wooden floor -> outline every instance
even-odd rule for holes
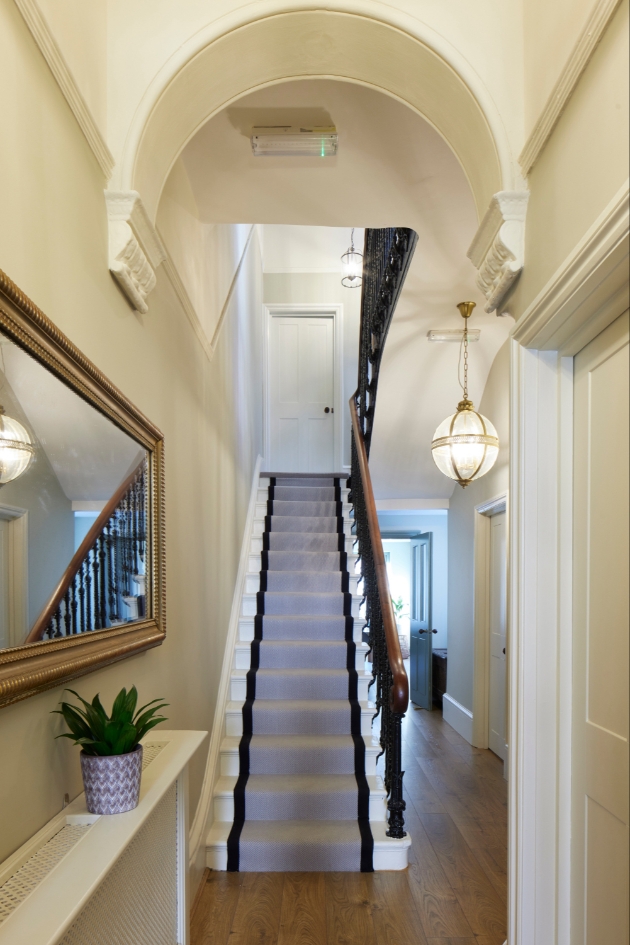
[[[507,789],[501,761],[490,752],[473,748],[442,720],[441,714],[410,708],[403,730],[403,760],[407,803],[406,822],[412,838],[409,868],[403,872],[373,873],[209,873],[192,917],[192,945],[503,945],[506,938]]]

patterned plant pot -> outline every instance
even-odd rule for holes
[[[125,812],[134,809],[138,804],[142,769],[143,749],[140,744],[134,751],[122,755],[100,756],[90,756],[81,751],[80,758],[87,808],[91,814],[113,814]]]

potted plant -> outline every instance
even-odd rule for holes
[[[79,700],[83,707],[64,702],[54,713],[62,715],[70,731],[57,736],[69,738],[82,747],[80,759],[88,812],[96,814],[122,813],[138,806],[143,752],[140,741],[149,730],[166,719],[155,714],[168,704],[155,699],[136,710],[138,695],[135,685],[128,692],[123,688],[114,701],[110,717],[106,713],[97,694],[90,704],[73,690],[68,690]]]

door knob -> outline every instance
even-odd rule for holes
[[[439,632],[435,629],[434,629],[430,631],[423,629],[422,629],[418,631],[420,635],[421,634],[430,633],[436,634]]]
[[[506,653],[506,648],[502,648],[504,649],[502,651],[504,656]]]
[[[330,411],[330,409],[329,407],[325,407],[324,410],[324,411],[327,415]]]

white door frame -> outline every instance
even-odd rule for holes
[[[571,945],[570,906],[572,653],[572,610],[573,356],[628,308],[628,187],[626,183],[516,323],[511,341],[510,492],[510,634],[508,740],[510,747],[508,872],[508,945]]]
[[[12,647],[22,645],[29,630],[28,619],[28,510],[2,504],[0,508],[0,520],[9,522],[9,619],[11,630],[11,641]]]
[[[488,749],[489,696],[490,622],[490,557],[491,517],[502,512],[507,512],[507,491],[475,507],[474,518],[474,620],[473,643],[473,701],[472,742],[474,747]],[[506,648],[508,652],[506,658],[506,672],[509,659],[509,621],[506,630]],[[507,514],[505,529],[509,529]]]
[[[263,305],[263,435],[264,461],[263,468],[270,471],[271,453],[271,435],[269,379],[270,337],[273,316],[318,317],[332,317],[333,323],[334,352],[333,356],[334,410],[333,420],[334,454],[334,472],[342,472],[343,442],[343,329],[343,303],[304,304],[282,303],[269,303]]]

